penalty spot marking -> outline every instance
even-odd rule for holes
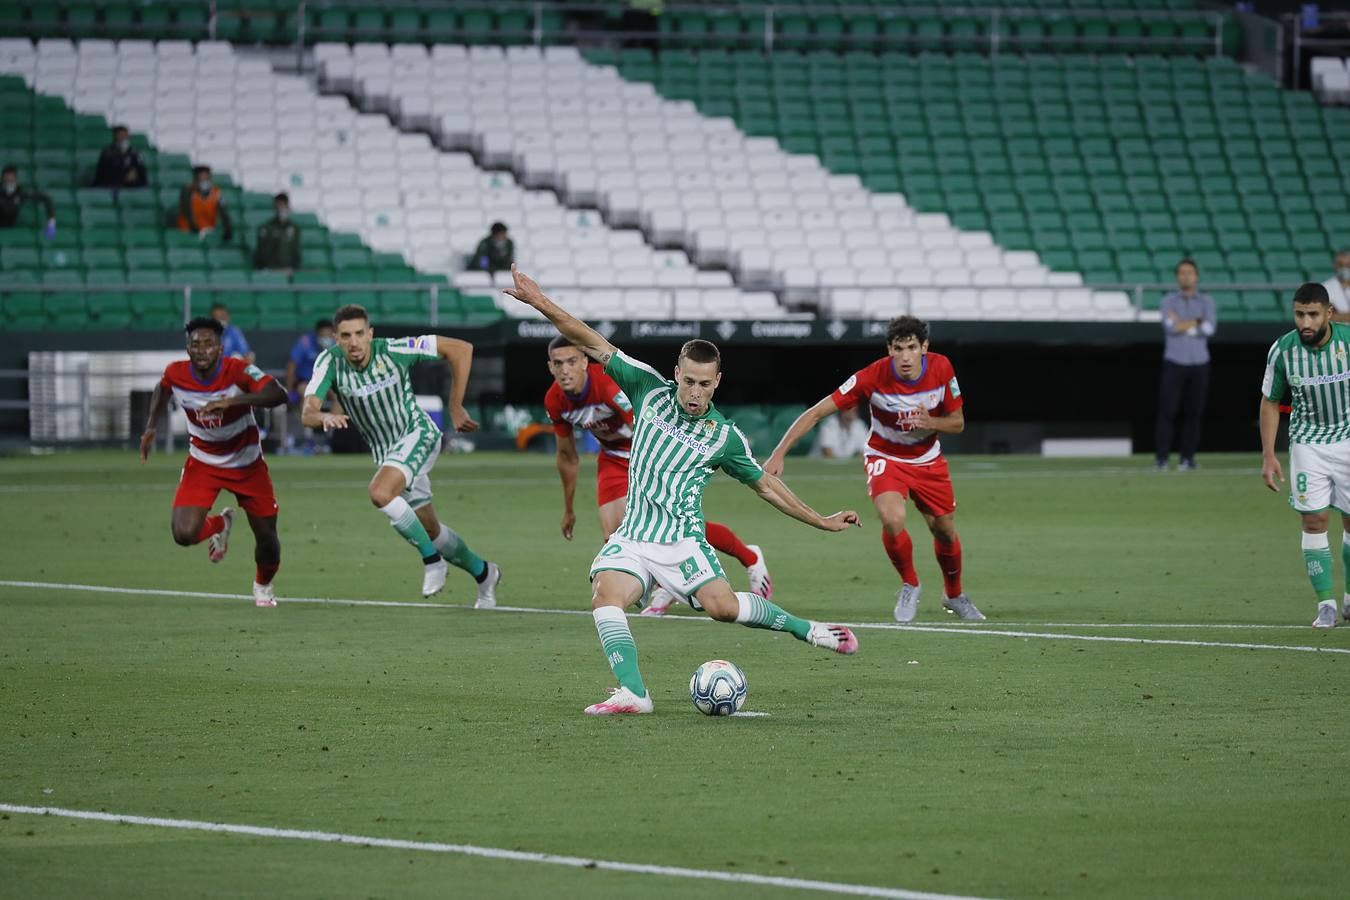
[[[840,895],[885,898],[889,900],[979,900],[977,898],[874,886],[763,875],[623,862],[460,844],[414,841],[329,832],[141,816],[49,807],[37,807],[0,803],[0,811],[23,815],[41,815],[151,827],[243,835],[254,837],[308,841],[469,856],[493,859],[666,877],[777,887]]]
[[[1085,635],[989,628],[977,625],[955,626],[920,625],[876,622],[838,623],[860,630],[926,632],[970,635],[1128,644],[1243,649],[1350,655],[1350,648],[1153,638],[1138,638],[1110,635]],[[10,587],[188,598],[243,600],[251,599],[251,595],[116,587],[109,586],[5,580],[0,580],[0,587]],[[387,607],[441,609],[473,609],[472,605],[411,601],[389,601],[325,598],[282,598],[278,602],[341,606]],[[547,615],[590,616],[590,611],[498,606],[485,612],[508,612]],[[704,624],[714,621],[706,617],[668,616],[663,620]],[[1047,623],[1030,627],[1112,627],[1104,624],[1099,626],[1086,623],[1054,625]],[[1134,623],[1117,627],[1156,627]],[[629,618],[640,618],[638,613],[629,613]],[[1254,628],[1282,627],[1286,626],[1250,626]]]

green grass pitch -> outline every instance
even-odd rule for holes
[[[273,460],[284,544],[276,610],[251,606],[251,535],[241,522],[222,565],[169,539],[169,505],[181,458],[94,453],[0,460],[0,580],[240,595],[234,599],[0,585],[0,803],[323,831],[982,897],[1341,897],[1350,883],[1345,841],[1350,725],[1344,702],[1350,655],[1292,649],[1350,650],[1350,628],[1314,633],[1312,593],[1302,572],[1297,517],[1260,483],[1256,457],[1209,457],[1199,473],[1154,474],[1143,459],[1112,463],[1001,458],[953,460],[969,594],[991,618],[984,626],[957,626],[940,611],[941,581],[921,521],[910,524],[925,590],[918,623],[950,630],[863,628],[856,658],[828,655],[782,635],[701,621],[633,621],[656,715],[595,721],[580,714],[611,682],[589,615],[472,611],[472,581],[456,571],[437,608],[287,603],[287,597],[419,601],[420,563],[365,498],[370,461],[353,457]],[[810,897],[801,890],[495,859],[0,813],[0,897]],[[600,537],[584,467],[576,542],[561,540],[558,480],[548,455],[443,456],[433,480],[441,516],[505,572],[500,603],[556,611],[589,609],[586,574]],[[716,479],[705,512],[765,549],[780,604],[812,619],[888,623],[896,588],[857,464],[792,460],[786,479],[817,510],[859,509],[865,528],[831,536],[786,519],[728,478]],[[688,676],[702,660],[722,657],[746,670],[753,718],[706,719],[688,702]],[[1046,635],[1142,639],[1145,643],[1050,638]]]

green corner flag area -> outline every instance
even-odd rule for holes
[[[204,546],[176,547],[169,537],[170,506],[182,461],[173,453],[140,461],[128,450],[0,459],[0,897],[719,897],[1341,897],[1350,881],[1342,844],[1350,795],[1344,772],[1350,722],[1343,708],[1350,629],[1312,630],[1307,582],[1285,496],[1264,489],[1256,456],[1211,454],[1198,472],[1158,472],[1146,457],[1106,461],[967,456],[952,459],[965,549],[964,587],[988,620],[966,623],[942,610],[942,578],[917,515],[914,559],[925,592],[912,624],[894,621],[897,579],[884,554],[861,463],[789,458],[783,480],[815,510],[859,509],[863,528],[825,534],[776,513],[730,478],[714,479],[703,501],[707,517],[735,528],[772,569],[774,598],[801,616],[850,626],[860,645],[853,657],[804,648],[791,635],[722,625],[679,603],[663,618],[630,615],[654,715],[583,716],[610,677],[596,645],[587,572],[603,538],[593,504],[579,502],[574,540],[563,540],[553,456],[483,452],[443,457],[432,476],[438,511],[502,573],[494,609],[474,609],[474,582],[460,577],[429,601],[420,594],[421,566],[370,506],[366,457],[273,458],[282,557],[274,608],[257,608],[242,589],[253,570],[252,538],[241,518],[225,560],[212,566]],[[737,716],[705,717],[690,703],[689,677],[702,662],[724,658],[744,671],[749,696]],[[746,570],[723,559],[734,589],[745,591]],[[594,462],[582,461],[580,484],[589,492]]]

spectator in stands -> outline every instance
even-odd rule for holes
[[[146,187],[148,183],[146,167],[138,152],[132,145],[129,131],[124,125],[113,128],[113,142],[102,150],[98,161],[94,182],[95,187],[109,188],[114,190]]]
[[[299,408],[319,354],[336,344],[334,326],[330,320],[322,319],[315,322],[312,332],[301,335],[293,345],[287,365],[285,382],[288,396],[288,415],[284,418],[291,419],[290,411],[296,412],[295,420],[285,422],[282,444],[287,451],[292,451],[295,441],[290,429],[299,423]],[[314,451],[314,431],[307,428],[304,432],[304,451],[307,456]]]
[[[838,415],[829,417],[822,422],[818,430],[815,444],[812,449],[812,455],[828,459],[847,459],[861,454],[866,446],[871,433],[870,426],[859,417],[856,407],[841,409]]]
[[[509,238],[507,226],[501,222],[495,222],[491,226],[489,235],[480,241],[473,255],[469,268],[490,272],[509,271],[514,261],[514,242]]]
[[[227,305],[221,302],[215,302],[210,308],[210,315],[224,326],[224,331],[221,338],[223,356],[240,358],[252,365],[255,360],[255,355],[249,346],[241,330],[236,326],[230,325],[230,315]]]
[[[1179,469],[1184,471],[1196,468],[1195,456],[1200,440],[1202,418],[1209,378],[1209,361],[1208,340],[1215,332],[1217,321],[1215,300],[1208,295],[1197,291],[1198,268],[1194,261],[1188,258],[1178,262],[1175,272],[1178,289],[1166,295],[1160,304],[1165,343],[1155,433],[1155,451],[1158,470],[1166,470],[1172,442],[1174,421],[1180,411],[1182,419]]]
[[[20,214],[27,203],[40,203],[45,207],[46,219],[45,232],[48,238],[55,234],[56,227],[54,207],[48,195],[39,190],[24,188],[19,184],[17,170],[13,165],[8,165],[3,168],[0,178],[0,228],[16,228]]]
[[[183,187],[180,193],[177,226],[178,230],[197,234],[203,237],[212,232],[219,222],[223,241],[228,242],[233,237],[230,219],[222,199],[220,189],[213,184],[211,168],[207,166],[198,166],[193,169],[194,181]]]
[[[284,270],[290,272],[300,267],[301,261],[300,245],[301,235],[299,227],[290,221],[289,196],[285,193],[279,193],[273,197],[274,217],[258,228],[252,263],[256,269]]]
[[[1327,290],[1334,308],[1333,320],[1350,323],[1350,248],[1338,250],[1334,257],[1334,275],[1322,284]]]

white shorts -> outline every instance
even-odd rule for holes
[[[685,538],[673,543],[642,542],[615,536],[606,543],[594,560],[590,572],[591,581],[602,571],[621,571],[632,575],[642,583],[643,603],[655,582],[695,609],[703,609],[692,596],[703,586],[717,579],[726,577],[715,552],[703,538]]]
[[[1334,507],[1343,514],[1350,515],[1350,440],[1329,444],[1311,444],[1291,442],[1289,475],[1291,490],[1289,502],[1292,508],[1301,513],[1315,513]]]
[[[405,436],[378,461],[377,468],[388,467],[397,468],[404,476],[405,488],[400,495],[414,510],[431,502],[432,497],[430,474],[439,456],[441,444],[441,434],[435,430],[419,429]]]

